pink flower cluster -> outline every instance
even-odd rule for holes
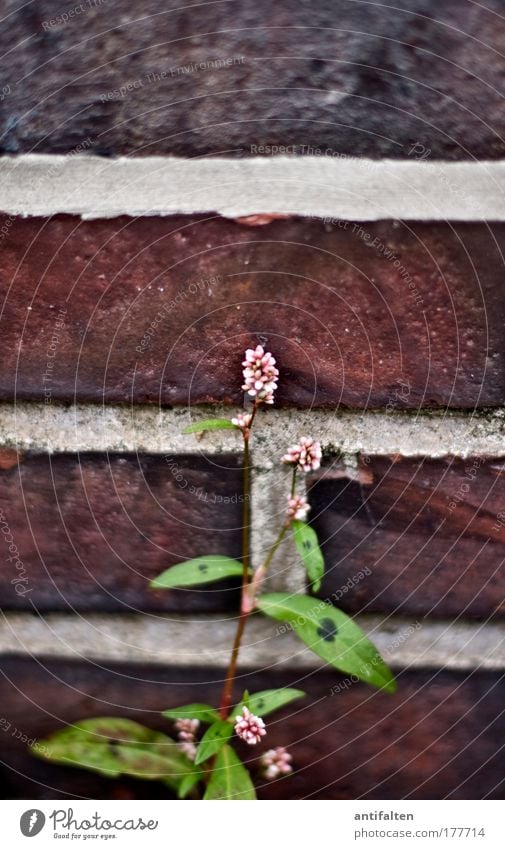
[[[231,419],[231,423],[242,430],[246,430],[248,428],[252,418],[252,414],[238,413],[235,417]]]
[[[287,452],[282,458],[282,462],[296,466],[298,470],[306,472],[319,469],[322,453],[320,443],[315,441],[309,437],[302,437],[298,443],[290,447]]]
[[[242,711],[242,715],[237,715],[234,729],[236,734],[247,743],[250,745],[254,745],[260,741],[262,736],[266,734],[265,724],[263,720],[251,713],[247,707],[243,706]]]
[[[305,520],[310,509],[310,506],[306,499],[299,495],[296,495],[288,499],[288,518],[294,520],[305,521]]]
[[[293,757],[288,753],[285,747],[277,747],[274,749],[270,749],[261,756],[260,760],[263,776],[269,780],[273,780],[282,775],[289,774],[292,770],[291,762]]]
[[[244,382],[242,389],[258,402],[263,402],[269,404],[273,404],[274,398],[274,392],[277,388],[277,384],[279,372],[275,365],[276,361],[272,354],[265,351],[261,345],[257,345],[256,349],[247,349],[245,353],[245,359],[242,364],[244,368],[243,371]]]
[[[179,742],[178,747],[189,759],[193,761],[196,755],[195,735],[198,730],[200,723],[198,719],[188,719],[178,719],[175,723],[175,728],[177,729]]]

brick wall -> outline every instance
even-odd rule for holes
[[[181,437],[188,422],[242,407],[240,363],[245,346],[260,341],[275,353],[281,374],[276,406],[259,417],[251,502],[252,548],[256,563],[272,539],[270,516],[284,509],[285,477],[275,460],[292,440],[309,431],[323,442],[324,464],[306,480],[313,524],[322,543],[327,571],[319,594],[356,616],[399,676],[393,698],[331,675],[292,638],[258,619],[251,621],[239,674],[244,687],[300,685],[311,694],[305,705],[278,716],[277,741],[292,744],[297,771],[292,783],[260,787],[260,798],[503,798],[503,703],[505,580],[505,411],[503,254],[505,245],[503,61],[499,51],[505,33],[498,0],[477,7],[459,0],[366,5],[348,0],[191,6],[147,0],[140,15],[131,0],[62,9],[60,2],[46,1],[13,10],[0,33],[0,477],[0,526],[7,541],[0,555],[1,768],[7,795],[20,798],[152,796],[153,786],[124,781],[115,784],[28,758],[25,741],[80,718],[116,712],[162,728],[159,711],[182,701],[214,701],[222,683],[239,591],[233,581],[205,589],[153,592],[146,585],[160,570],[204,551],[240,556],[242,459],[235,435],[227,432]],[[305,585],[293,549],[274,562],[270,587],[298,592]]]

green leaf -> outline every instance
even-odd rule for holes
[[[389,692],[395,692],[396,685],[391,672],[374,646],[354,621],[341,611],[323,601],[319,602],[306,596],[274,593],[258,597],[258,606],[264,614],[277,620],[288,622],[300,638],[313,652],[336,668]]]
[[[223,555],[209,555],[180,563],[163,572],[150,583],[150,587],[156,589],[163,589],[192,586],[210,583],[231,577],[242,576],[243,566],[239,561]]]
[[[34,744],[31,748],[32,753],[45,760],[90,770],[110,778],[115,778],[123,774],[147,780],[161,780],[177,791],[185,777],[200,772],[178,748],[176,742],[163,733],[152,730],[130,720],[110,717],[103,717],[83,721],[56,732],[45,739]]]
[[[225,419],[210,419],[199,422],[196,422],[186,427],[182,432],[184,435],[196,432],[207,430],[234,429],[237,429],[236,425],[232,424],[231,420]]]
[[[256,794],[248,771],[230,746],[225,744],[217,756],[214,768],[203,800],[256,800]]]
[[[227,720],[219,720],[207,729],[198,746],[197,753],[195,759],[195,765],[199,764],[216,754],[229,739],[233,732],[233,728]]]
[[[204,773],[195,770],[193,773],[188,773],[182,780],[179,785],[178,792],[178,799],[185,799],[191,791],[199,782],[203,777]]]
[[[211,724],[219,720],[219,713],[210,705],[199,703],[194,703],[176,708],[168,709],[161,713],[164,717],[176,720],[181,719],[198,719],[202,722]]]
[[[320,587],[322,578],[324,574],[324,558],[318,542],[317,533],[306,523],[295,519],[292,523],[292,527],[295,544],[304,564],[313,592],[317,592]]]
[[[249,695],[247,703],[244,697],[240,704],[233,711],[228,721],[235,721],[235,714],[239,714],[242,710],[244,703],[253,714],[263,717],[283,707],[294,700],[305,696],[304,692],[300,690],[292,688],[284,688],[261,691],[255,694]]]

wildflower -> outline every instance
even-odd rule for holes
[[[249,426],[250,422],[251,422],[252,414],[238,413],[237,416],[231,419],[231,423],[242,430],[246,430]]]
[[[262,768],[263,776],[270,781],[277,778],[281,775],[289,774],[292,770],[291,762],[293,757],[288,753],[285,747],[277,747],[274,749],[270,749],[261,756],[260,760],[260,764]]]
[[[196,754],[195,735],[198,730],[200,723],[199,719],[178,719],[175,723],[175,727],[178,732],[178,749],[185,754],[190,760],[194,761]]]
[[[235,731],[238,736],[250,745],[254,745],[262,739],[260,738],[266,734],[265,724],[263,720],[251,713],[247,707],[243,706],[241,715],[236,715]]]
[[[320,462],[322,455],[321,447],[319,442],[315,442],[312,438],[306,437],[302,437],[298,443],[290,447],[287,452],[282,458],[282,462],[296,466],[298,470],[306,472],[320,468]]]
[[[175,723],[175,727],[178,732],[178,736],[180,740],[189,741],[193,741],[198,730],[200,723],[198,719],[178,719]]]
[[[288,499],[288,518],[295,520],[305,521],[305,520],[310,509],[310,505],[303,496],[296,495]]]
[[[194,761],[196,756],[197,749],[195,743],[187,741],[183,741],[178,743],[178,748],[189,760]]]
[[[244,368],[243,371],[244,382],[242,389],[257,401],[272,404],[274,400],[273,394],[277,387],[279,372],[275,365],[276,361],[272,354],[264,351],[263,346],[259,345],[254,349],[247,349],[245,353],[245,359],[242,364]]]

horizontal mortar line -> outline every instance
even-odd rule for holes
[[[69,659],[158,664],[226,667],[237,621],[232,617],[202,615],[184,616],[173,614],[80,614],[51,613],[39,618],[30,613],[4,613],[0,623],[0,654]],[[371,638],[387,662],[394,668],[445,668],[460,670],[480,668],[505,671],[505,624],[462,621],[454,623],[448,621],[422,622],[413,618],[363,615],[354,619]],[[284,668],[315,669],[325,666],[284,624],[254,616],[249,622],[241,653],[241,667],[246,668]]]
[[[232,218],[257,214],[314,216],[366,221],[386,219],[474,221],[479,220],[505,221],[505,161],[466,162],[375,160],[348,157],[290,156],[273,157],[188,159],[173,157],[105,158],[92,155],[72,153],[68,155],[31,154],[0,157],[0,210],[12,215],[45,216],[60,213],[74,214],[89,219],[123,215],[140,216],[205,213],[215,213]]]
[[[167,409],[146,405],[135,406],[20,402],[15,404],[0,402],[0,446],[10,446],[22,451],[75,452],[94,451],[159,453],[168,454],[216,454],[241,451],[240,439],[235,431],[210,431],[203,434],[182,435],[185,425],[212,417],[231,417],[235,408],[207,405]],[[265,439],[254,462],[268,469],[289,444],[307,433],[320,440],[327,450],[338,449],[347,454],[363,453],[392,455],[441,457],[450,455],[460,457],[479,455],[505,457],[505,407],[472,414],[463,412],[426,412],[422,413],[324,410],[270,409],[259,415],[256,427]]]

